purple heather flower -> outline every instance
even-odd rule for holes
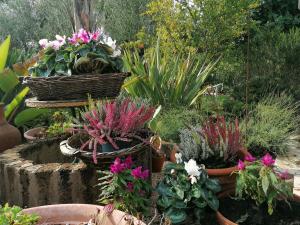
[[[244,160],[249,162],[253,162],[257,159],[249,153],[245,156],[245,159]]]
[[[110,171],[114,174],[118,174],[122,172],[126,169],[124,164],[120,162],[122,161],[121,160],[120,158],[116,158],[114,162],[110,167]]]
[[[241,160],[238,161],[238,167],[237,165],[238,169],[239,170],[244,170],[246,167],[245,163]]]
[[[142,171],[142,167],[141,166],[134,169],[131,171],[131,175],[136,179],[144,179],[144,180],[148,178],[149,176],[149,170],[146,170]]]
[[[269,153],[267,153],[261,160],[261,161],[265,166],[269,167],[274,165],[275,161]]]

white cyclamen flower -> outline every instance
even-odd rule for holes
[[[185,162],[185,170],[187,171],[188,175],[192,176],[196,176],[196,177],[200,176],[200,168],[197,164],[195,160],[191,159],[187,162]]]
[[[41,39],[39,42],[40,46],[43,48],[45,48],[48,43],[48,39]]]
[[[175,170],[173,168],[171,171],[171,174],[174,174],[175,172]]]
[[[183,162],[182,157],[182,153],[177,153],[175,155],[177,165],[178,164]]]
[[[197,183],[197,178],[194,176],[190,176],[192,186],[194,183]]]

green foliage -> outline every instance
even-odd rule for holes
[[[279,176],[274,170],[273,166],[266,166],[260,161],[254,161],[256,162],[246,164],[246,168],[238,172],[236,187],[236,193],[239,198],[248,198],[252,199],[256,202],[257,206],[267,202],[268,208],[268,212],[271,216],[276,205],[276,203],[279,199],[283,200],[287,200],[293,196],[293,189],[292,184],[281,178]]]
[[[56,111],[52,116],[50,124],[46,131],[46,136],[49,137],[57,137],[66,134],[66,130],[71,128],[72,126],[73,117],[66,111]]]
[[[188,107],[196,103],[200,97],[204,94],[207,88],[205,82],[216,62],[207,64],[206,62],[201,60],[197,55],[189,55],[188,57],[180,56],[170,58],[161,55],[160,51],[159,42],[157,42],[156,48],[152,49],[150,57],[144,61],[136,51],[133,55],[130,51],[125,52],[124,61],[125,69],[132,73],[131,78],[122,86],[131,96],[146,98],[150,99],[152,103],[164,106],[175,107],[179,105]]]
[[[279,95],[270,95],[264,98],[255,105],[248,118],[247,131],[246,128],[246,119],[241,123],[242,130],[246,136],[246,145],[249,149],[258,150],[266,149],[266,150],[274,152],[276,154],[284,154],[287,150],[287,143],[289,139],[294,133],[298,128],[300,119],[298,115],[298,104],[295,104],[291,96],[284,94]],[[255,152],[256,154],[260,154],[260,152]]]
[[[217,181],[209,178],[205,170],[199,167],[195,169],[200,172],[198,176],[194,177],[197,181],[192,183],[191,176],[187,172],[183,163],[178,164],[170,163],[165,166],[163,179],[158,184],[156,189],[159,195],[157,203],[159,209],[163,211],[167,217],[171,220],[172,224],[178,224],[184,222],[189,218],[195,220],[199,225],[203,220],[208,208],[217,211],[219,204],[216,194],[221,189]]]
[[[187,125],[195,125],[201,122],[203,117],[199,111],[195,109],[186,108],[182,107],[176,107],[178,108],[167,109],[163,109],[161,113],[157,115],[157,117],[150,122],[150,127],[152,131],[156,133],[165,141],[172,141],[178,143],[180,139],[179,138],[179,134],[180,130],[186,128]]]
[[[99,0],[96,6],[98,7],[97,10],[101,12],[101,17],[99,19],[100,23],[115,41],[121,42],[134,40],[136,39],[136,35],[143,25],[147,25],[147,18],[141,16],[141,13],[146,9],[146,5],[151,1],[149,0],[113,0],[109,1],[105,0]]]
[[[288,30],[291,28],[296,27],[300,27],[300,18],[298,6],[298,0],[261,0],[261,3],[259,7],[256,11],[254,15],[254,19],[258,21],[265,26],[271,27],[271,28],[275,27],[279,27],[284,30]]]
[[[176,1],[170,0],[155,0],[148,4],[148,9],[145,14],[150,16],[155,26],[155,32],[154,39],[158,35],[161,39],[161,45],[165,52],[170,53],[171,58],[173,53],[189,52],[193,50],[196,52],[202,52],[210,56],[219,55],[226,49],[232,46],[236,40],[240,38],[245,32],[247,27],[253,25],[253,21],[250,16],[250,11],[258,6],[258,0],[234,0],[236,1],[224,0],[215,1],[207,0],[193,0],[192,3],[187,0]],[[153,37],[150,37],[150,45],[154,44]]]
[[[29,215],[21,213],[22,209],[16,206],[11,207],[10,208],[8,204],[7,204],[2,207],[0,205],[0,225],[33,225],[37,224],[39,217],[35,215]]]
[[[73,75],[85,73],[96,73],[100,74],[107,73],[120,72],[122,68],[122,60],[118,57],[113,55],[113,49],[107,45],[93,41],[89,41],[91,42],[85,44],[73,45],[69,43],[61,47],[57,51],[50,47],[46,48],[43,55],[40,58],[36,65],[30,68],[29,71],[32,77],[49,77],[57,75]]]
[[[41,1],[21,0],[7,0],[3,1],[0,1],[0,40],[9,34],[13,37],[12,42],[12,47],[23,48],[30,48],[34,42],[35,43],[42,38],[53,38],[55,35],[60,33],[71,34],[73,29],[73,0],[67,0],[63,1],[57,0],[45,0]]]

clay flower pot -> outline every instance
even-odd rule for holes
[[[38,127],[31,129],[25,132],[24,134],[24,138],[29,142],[31,142],[37,140],[42,139],[44,138],[44,134],[46,130],[46,128],[42,127]]]
[[[152,172],[157,173],[161,172],[165,161],[166,159],[166,158],[165,154],[160,154],[162,155],[153,155],[152,158]]]
[[[37,214],[40,218],[37,225],[50,224],[67,224],[78,225],[84,223],[88,223],[93,217],[95,215],[100,211],[100,213],[104,213],[104,207],[102,206],[83,204],[61,204],[57,205],[52,205],[36,207],[23,210],[24,213],[29,214]],[[128,225],[129,221],[130,221],[132,225],[145,225],[145,223],[130,215],[118,210],[114,210],[111,214],[107,214],[107,216],[103,217],[101,225]]]
[[[237,171],[238,171],[237,165],[233,167],[218,169],[206,169],[207,173],[208,173],[209,177],[218,179],[222,189],[221,192],[224,192],[230,190],[235,190],[236,178],[236,174],[233,173]],[[241,149],[239,152],[239,157],[240,159],[244,159],[248,152],[246,149]]]
[[[9,124],[6,120],[4,114],[4,104],[2,103],[0,103],[0,153],[4,151],[5,150],[12,148],[17,145],[21,144],[22,140],[22,137],[20,131],[15,127]]]
[[[216,214],[217,221],[219,224],[220,225],[238,225],[227,218],[219,211],[217,211]],[[223,198],[229,196],[229,195],[235,193],[231,190],[227,190],[229,191],[224,192],[217,196],[220,198]],[[300,202],[300,196],[294,195],[292,201],[299,202]]]

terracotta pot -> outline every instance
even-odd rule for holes
[[[165,154],[161,155],[156,155],[152,156],[152,172],[157,173],[161,172],[165,161],[166,159],[166,158]]]
[[[0,103],[0,153],[4,151],[5,150],[12,148],[17,145],[21,144],[22,141],[22,137],[20,131],[16,128],[8,123],[5,118],[4,113],[4,104],[2,103]]]
[[[216,216],[217,220],[219,224],[220,225],[239,225],[235,223],[228,219],[219,211],[217,211]],[[234,192],[233,190],[228,190],[218,195],[219,198],[224,198],[230,196],[230,195],[235,193]],[[300,196],[298,196],[294,195],[293,197],[293,201],[300,202]]]
[[[37,214],[40,218],[37,225],[48,224],[63,224],[78,225],[82,223],[86,223],[96,215],[99,211],[102,212],[104,207],[102,206],[83,204],[62,204],[58,205],[52,205],[36,207],[23,210],[24,213],[29,214]],[[132,225],[144,225],[146,224],[134,217],[123,212],[118,210],[114,210],[111,214],[103,219],[103,223],[100,225],[128,225],[129,220],[133,222]]]
[[[43,139],[42,134],[45,132],[46,128],[42,127],[36,127],[38,128],[34,128],[29,130],[24,133],[24,138],[29,142],[35,141],[36,140]]]
[[[233,173],[238,170],[237,166],[235,166],[233,167],[226,168],[220,169],[206,169],[207,173],[208,173],[209,177],[218,179],[222,189],[221,191],[223,192],[224,191],[230,190],[235,188],[236,178],[236,174]],[[239,158],[242,159],[248,154],[248,151],[244,149],[241,149],[239,153]]]

